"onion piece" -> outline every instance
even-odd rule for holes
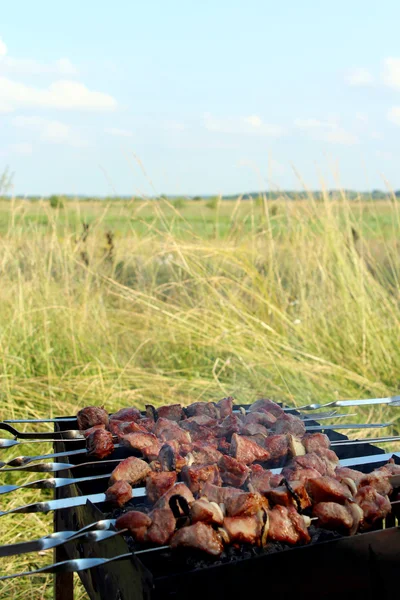
[[[294,457],[298,456],[302,456],[306,454],[306,450],[304,446],[299,438],[297,438],[291,434],[288,434],[289,448],[291,453]]]
[[[351,536],[356,534],[359,528],[359,525],[363,522],[364,514],[360,506],[354,502],[346,502],[345,506],[353,517],[353,524],[349,532],[350,537]]]
[[[226,530],[222,527],[218,528],[217,530],[222,540],[225,544],[229,544],[230,543],[230,539],[228,534]]]
[[[303,514],[302,516],[304,521],[305,527],[308,528],[311,526],[312,519],[306,515]]]
[[[269,514],[267,510],[268,509],[263,508],[258,514],[259,515],[261,519],[263,524],[262,526],[260,540],[261,547],[265,547],[267,543],[269,528]]]
[[[221,525],[222,524],[224,517],[224,515],[220,505],[215,502],[210,502],[210,503],[215,509],[216,510],[218,519],[221,521]]]
[[[193,454],[190,451],[186,456],[186,465],[190,467],[195,461]]]
[[[345,477],[340,480],[340,482],[348,487],[354,497],[357,493],[357,487],[354,481],[350,478],[349,477]]]

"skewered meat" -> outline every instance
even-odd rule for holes
[[[216,525],[222,525],[224,518],[221,508],[215,502],[211,502],[205,498],[201,498],[198,500],[194,501],[190,507],[190,518],[193,523],[200,521],[207,524]]]
[[[277,505],[273,509],[269,511],[269,523],[268,538],[275,541],[284,542],[291,544],[295,544],[301,541],[308,542],[310,539],[304,520],[293,507],[286,507]]]
[[[160,452],[162,448],[162,442],[158,441],[155,442],[151,445],[143,447],[140,450],[144,458],[150,462],[157,460]]]
[[[250,464],[256,461],[260,461],[260,462],[268,460],[270,456],[269,452],[254,442],[241,436],[235,433],[232,437],[230,452],[236,459],[246,464]]]
[[[335,474],[336,478],[340,481],[345,478],[353,480],[357,486],[364,475],[365,474],[361,472],[347,467],[341,467],[337,466],[335,470]]]
[[[198,466],[194,465],[190,467],[186,466],[182,468],[181,475],[182,481],[186,484],[193,494],[201,493],[203,487],[205,482],[208,481],[216,485],[221,485],[222,483],[219,471],[217,465],[212,465]]]
[[[260,515],[252,515],[254,516],[240,517],[224,517],[223,528],[228,536],[230,543],[246,543],[254,545],[260,545],[263,525],[263,521]]]
[[[110,430],[114,429],[119,438],[122,435],[130,433],[150,433],[147,428],[142,425],[141,421],[135,422],[137,421],[110,421]]]
[[[184,527],[176,532],[172,538],[171,543],[171,548],[186,547],[200,550],[214,556],[219,556],[223,550],[223,545],[220,537],[216,531],[210,526],[201,522],[198,522],[193,525],[186,527]]]
[[[273,429],[276,434],[290,433],[300,438],[304,436],[305,432],[305,426],[303,421],[297,417],[293,415],[285,413],[283,416],[279,417],[275,424],[273,425]]]
[[[273,505],[280,505],[288,507],[289,506],[296,506],[296,501],[293,495],[289,490],[287,486],[283,485],[277,487],[268,489],[265,493],[265,495],[271,503]]]
[[[252,516],[256,514],[264,508],[266,509],[269,507],[268,500],[259,493],[243,493],[226,498],[225,504],[227,515],[231,517],[240,516]]]
[[[206,415],[211,417],[217,420],[220,416],[219,410],[215,404],[211,402],[210,403],[202,402],[196,402],[186,407],[186,413],[189,417],[201,415]]]
[[[384,496],[389,495],[393,490],[392,486],[390,482],[390,476],[383,472],[374,471],[374,472],[364,475],[359,482],[358,487],[371,486],[380,494]]]
[[[129,408],[124,408],[111,415],[110,420],[115,421],[123,421],[127,422],[140,420],[142,416],[140,411],[134,407],[127,407]]]
[[[281,434],[279,435],[272,435],[267,437],[264,441],[263,445],[270,455],[271,460],[278,462],[285,460],[288,454],[289,450],[289,437],[285,434]]]
[[[178,443],[174,441],[169,441],[167,444],[163,444],[158,454],[157,459],[160,465],[161,471],[176,471],[178,474],[187,463],[187,459],[180,454],[183,446]],[[150,447],[150,451],[152,451],[152,447]]]
[[[248,424],[243,424],[240,431],[241,435],[250,436],[260,434],[266,437],[268,435],[268,431],[265,426],[258,423],[250,423]]]
[[[110,478],[110,483],[111,485],[117,481],[123,480],[126,481],[132,485],[134,485],[145,479],[150,474],[151,470],[148,464],[144,461],[135,457],[128,457],[119,463],[113,471]]]
[[[99,424],[103,424],[107,427],[109,422],[109,418],[108,413],[101,407],[93,406],[89,406],[84,408],[77,413],[78,429],[81,430],[85,430]]]
[[[227,438],[221,437],[223,438],[218,438],[218,445],[217,447],[218,451],[222,453],[223,454],[229,454],[230,450],[230,442],[225,439]]]
[[[85,439],[87,439],[95,430],[102,429],[104,430],[105,429],[105,425],[103,424],[98,424],[93,426],[88,429],[84,430],[82,430],[82,433]]]
[[[245,425],[254,424],[259,424],[264,426],[269,429],[276,423],[277,419],[274,415],[268,412],[250,412],[244,417],[243,422]]]
[[[213,484],[208,481],[204,485],[202,491],[202,496],[206,497],[210,502],[215,502],[218,504],[224,504],[228,498],[233,497],[231,496],[242,494],[243,491],[233,487],[223,487],[217,486]]]
[[[233,410],[233,405],[234,399],[231,397],[227,397],[222,399],[215,405],[219,408],[220,418],[224,418],[232,414]]]
[[[180,427],[190,432],[202,432],[204,427],[210,427],[216,425],[217,421],[216,419],[205,414],[203,415],[199,415],[191,417],[185,420],[180,422]]]
[[[329,449],[325,448],[319,448],[315,450],[315,454],[324,462],[326,469],[326,474],[333,477],[335,476],[335,470],[339,463],[339,460],[335,452]]]
[[[148,475],[146,479],[146,494],[148,499],[152,504],[156,503],[159,498],[169,489],[176,483],[177,478],[177,474],[175,471],[167,472],[169,471],[155,472],[151,471]]]
[[[327,435],[322,433],[316,433],[303,435],[302,442],[305,447],[307,453],[313,452],[320,448],[325,448],[330,449],[330,441]]]
[[[215,464],[219,461],[223,454],[217,450],[213,445],[209,444],[193,444],[193,451],[191,452],[191,456],[193,460],[192,464],[199,465]]]
[[[129,501],[132,497],[132,487],[127,481],[123,480],[117,481],[111,486],[106,490],[106,500],[111,503],[117,506],[121,507]]]
[[[172,421],[179,422],[184,418],[184,414],[182,406],[179,404],[168,405],[162,406],[157,409],[158,418],[168,419]]]
[[[226,485],[230,485],[236,487],[242,487],[250,473],[250,469],[243,463],[228,455],[223,455],[218,462],[218,467],[220,471],[222,480]],[[214,481],[213,483],[218,484]]]
[[[268,412],[279,419],[286,414],[281,407],[271,400],[267,399],[259,399],[252,404],[249,409],[249,412]]]
[[[400,465],[394,463],[393,459],[390,459],[387,464],[380,468],[376,470],[378,471],[385,470],[385,471],[390,473],[390,475],[396,475],[400,474]]]
[[[318,518],[318,525],[323,528],[348,533],[353,525],[353,517],[348,508],[335,502],[321,502],[313,506],[312,515]]]
[[[172,496],[177,495],[182,496],[187,502],[189,504],[194,501],[194,497],[192,493],[188,487],[183,483],[176,483],[166,491],[159,499],[153,508],[169,508],[169,501]]]
[[[230,439],[234,433],[238,433],[241,429],[242,423],[238,416],[232,414],[224,418],[220,424],[212,428],[213,431],[217,437],[224,437]]]
[[[155,509],[148,515],[151,519],[151,524],[147,530],[145,537],[147,542],[158,545],[164,545],[169,542],[175,530],[176,524],[176,520],[170,508],[166,509]]]
[[[187,444],[191,442],[191,437],[189,432],[184,430],[174,421],[167,419],[163,418],[159,418],[156,423],[154,430],[154,434],[162,441],[167,442],[165,441],[175,440],[180,443]]]
[[[250,472],[247,484],[248,490],[257,492],[264,493],[271,488],[270,480],[272,476],[272,472],[263,468],[261,465],[255,464],[250,466]]]
[[[296,506],[299,511],[303,511],[312,505],[312,502],[306,488],[306,483],[301,481],[294,481],[290,482],[286,481],[286,486],[289,490],[295,501],[294,506]]]
[[[325,461],[319,456],[314,452],[302,456],[298,456],[292,459],[288,467],[300,467],[306,469],[313,469],[319,472],[323,476],[327,474],[327,467]]]
[[[282,470],[282,476],[289,482],[293,481],[297,481],[306,482],[313,478],[318,478],[322,475],[316,470],[312,468],[304,468],[300,467],[294,468],[289,467]]]
[[[86,440],[86,447],[89,455],[97,458],[102,459],[108,456],[113,453],[114,449],[113,438],[112,433],[108,431],[103,429],[95,429],[88,437]]]
[[[391,511],[391,505],[387,497],[379,494],[373,486],[368,485],[359,489],[355,497],[355,500],[362,510],[364,514],[364,523],[367,525],[371,525],[377,521],[386,517]]]
[[[120,434],[120,441],[121,445],[134,450],[143,451],[144,448],[159,445],[159,451],[161,448],[161,443],[154,434],[150,433],[146,433],[136,432],[138,433]]]
[[[352,495],[348,487],[335,479],[330,477],[311,478],[307,483],[307,489],[314,503],[327,502],[335,502],[339,504],[344,504],[348,500],[352,500]]]
[[[150,517],[144,513],[139,511],[129,511],[119,517],[116,521],[116,528],[119,530],[124,529],[128,529],[132,536],[139,542],[144,542],[145,540],[148,528],[151,526],[152,521]]]

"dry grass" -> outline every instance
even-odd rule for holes
[[[400,229],[398,204],[351,206],[347,201],[315,203],[311,197],[308,202],[276,203],[272,212],[269,205],[230,203],[212,212],[214,224],[204,235],[199,227],[199,215],[208,210],[202,204],[183,208],[181,216],[173,207],[160,203],[127,206],[138,226],[118,231],[111,252],[104,238],[105,210],[117,211],[97,204],[87,241],[81,241],[67,223],[69,217],[75,224],[80,217],[36,207],[47,219],[46,228],[15,218],[28,209],[15,205],[1,242],[0,267],[1,284],[0,341],[1,415],[5,418],[70,414],[88,403],[103,404],[111,411],[122,405],[208,400],[230,394],[242,402],[265,396],[299,405],[309,401],[386,395],[397,391],[400,368],[399,288],[400,262],[395,232]],[[37,515],[18,515],[0,519],[1,542],[8,543],[38,536],[51,529],[50,518]],[[28,599],[51,598],[51,580],[47,577],[6,582],[0,586],[0,598]],[[51,555],[2,560],[3,573],[25,570],[51,562]],[[19,495],[2,497],[1,509],[37,499],[37,494],[27,491]],[[360,419],[396,418],[396,414],[378,408],[359,415]],[[28,476],[3,476],[2,483],[27,480]],[[386,221],[380,233],[380,211],[384,211]],[[141,215],[151,213],[155,217],[141,221]]]

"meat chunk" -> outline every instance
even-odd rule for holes
[[[81,430],[85,430],[99,424],[104,424],[107,428],[109,421],[109,416],[107,412],[101,407],[93,406],[89,406],[84,408],[77,413],[78,429]]]
[[[162,406],[157,409],[158,418],[168,419],[172,421],[178,422],[184,418],[184,414],[181,404],[173,404],[171,405]]]
[[[242,425],[240,418],[236,415],[229,415],[223,419],[219,426],[213,427],[214,434],[218,437],[224,437],[230,439],[234,433],[238,433],[241,429]]]
[[[310,538],[303,519],[292,506],[288,508],[283,506],[278,505],[269,511],[269,521],[268,538],[272,540],[291,544],[295,544],[301,541],[308,542]]]
[[[384,496],[389,495],[393,490],[392,486],[390,482],[390,476],[381,471],[382,472],[376,471],[368,474],[363,475],[361,479],[358,484],[359,488],[366,486],[371,486],[380,494]]]
[[[268,431],[265,426],[258,423],[250,423],[248,424],[243,424],[240,431],[241,434],[247,436],[251,436],[255,435],[260,434],[267,438],[268,434]]]
[[[292,467],[300,467],[305,469],[309,469],[311,468],[319,472],[323,476],[327,474],[327,467],[325,462],[314,452],[301,456],[293,458],[289,466]]]
[[[147,530],[145,537],[147,542],[161,546],[167,544],[171,539],[176,527],[176,520],[171,510],[169,509],[155,509],[148,515],[151,519],[151,524]]]
[[[400,473],[400,465],[394,463],[393,459],[390,459],[388,463],[379,469],[377,469],[378,471],[381,470],[385,469],[386,471],[390,472],[391,475],[399,475]]]
[[[195,432],[199,432],[204,431],[204,428],[215,426],[217,423],[216,419],[207,415],[198,415],[189,418],[179,423],[180,427],[192,433]]]
[[[175,484],[177,479],[177,475],[175,471],[169,472],[165,471],[159,472],[155,472],[151,471],[148,475],[146,479],[146,494],[148,499],[152,504],[156,503],[161,496]]]
[[[271,488],[270,481],[272,475],[271,471],[265,469],[260,465],[255,464],[250,466],[250,473],[247,484],[249,491],[264,493]]]
[[[174,421],[168,420],[170,419],[159,418],[156,423],[154,430],[154,434],[162,441],[167,442],[165,441],[175,440],[180,443],[186,444],[191,442],[191,437],[189,432],[184,430]]]
[[[211,465],[197,466],[195,465],[190,467],[186,466],[182,468],[181,475],[182,481],[186,484],[193,494],[201,493],[204,484],[207,480],[216,485],[221,485],[222,483],[219,471],[217,465]]]
[[[276,462],[283,463],[285,462],[289,452],[289,437],[285,434],[281,434],[277,435],[271,435],[265,440],[263,445],[270,455],[270,459]]]
[[[312,468],[307,468],[297,467],[295,468],[289,467],[282,469],[282,476],[289,482],[293,481],[297,481],[306,482],[310,479],[317,478],[321,477],[321,474],[316,470]]]
[[[116,528],[119,530],[124,529],[128,529],[133,538],[139,542],[144,542],[145,540],[148,528],[151,526],[152,521],[150,517],[144,513],[139,511],[129,511],[119,517],[116,521]]]
[[[110,420],[117,421],[139,421],[141,418],[141,412],[137,408],[133,407],[127,407],[129,408],[124,408],[111,415]]]
[[[144,480],[150,474],[151,470],[148,464],[139,458],[133,457],[128,457],[120,462],[113,471],[110,478],[110,483],[111,485],[117,481],[123,480],[128,482],[129,484],[134,485]]]
[[[268,460],[270,456],[269,452],[257,444],[236,434],[233,434],[231,442],[231,447],[230,452],[233,457],[246,464],[250,464],[256,461],[260,461],[260,462]]]
[[[332,477],[335,477],[335,470],[339,463],[339,459],[335,452],[329,449],[325,448],[319,448],[315,450],[315,454],[322,460],[325,465],[326,469],[326,474]]]
[[[194,465],[200,465],[215,464],[219,461],[223,454],[217,450],[213,445],[209,444],[198,444],[200,445],[193,444],[193,450],[191,453],[191,457]]]
[[[269,429],[276,423],[277,419],[273,414],[266,412],[250,412],[243,418],[243,423],[246,425],[255,424],[259,424],[263,426],[267,429]]]
[[[250,471],[249,467],[245,464],[232,457],[227,455],[223,455],[218,462],[218,467],[220,471],[222,480],[224,484],[236,487],[242,487],[249,475]],[[212,482],[217,484],[217,482]]]
[[[240,516],[252,516],[256,514],[265,507],[266,510],[269,506],[267,499],[258,493],[242,493],[235,496],[226,498],[225,504],[227,515],[231,517]]]
[[[274,417],[280,418],[286,414],[281,407],[270,399],[260,399],[253,403],[249,409],[249,412],[267,412],[271,413]]]
[[[283,416],[279,417],[275,424],[274,423],[273,429],[277,435],[278,434],[289,433],[300,438],[304,436],[305,432],[306,432],[304,422],[296,416],[289,414],[284,414]]]
[[[140,450],[143,456],[143,458],[150,462],[157,460],[160,452],[162,448],[162,442],[161,442],[157,440],[157,441],[150,445],[141,447]],[[134,443],[138,443],[137,439]]]
[[[263,526],[263,520],[257,515],[246,517],[224,517],[223,527],[229,538],[230,543],[246,543],[254,545],[261,545],[261,538]]]
[[[231,397],[228,397],[221,399],[216,405],[219,410],[220,416],[220,418],[224,418],[232,414],[233,410],[233,405],[234,399]]]
[[[113,453],[114,449],[113,438],[112,433],[103,429],[95,429],[88,437],[86,440],[86,447],[89,455],[95,457],[99,459],[103,459]]]
[[[282,485],[277,487],[268,489],[265,493],[265,495],[271,503],[272,505],[276,505],[287,506],[285,507],[296,505],[295,499],[288,489],[285,485]]]
[[[365,474],[361,472],[347,467],[336,467],[335,471],[335,475],[338,480],[340,481],[345,478],[350,479],[354,481],[356,486],[357,486],[364,475]]]
[[[162,446],[158,454],[157,459],[160,465],[161,471],[175,471],[179,473],[183,467],[187,464],[187,460],[180,454],[181,446],[178,442],[170,441]]]
[[[203,487],[202,492],[202,496],[206,497],[210,502],[215,502],[218,504],[224,504],[229,497],[243,493],[242,490],[232,487],[223,487],[217,486],[209,482],[206,482]]]
[[[219,556],[223,550],[223,545],[220,537],[214,529],[210,526],[201,522],[198,522],[193,525],[182,528],[175,533],[171,541],[171,547],[174,548],[183,547],[197,549],[213,556]]]
[[[211,502],[205,498],[201,498],[193,502],[190,508],[190,516],[192,523],[201,522],[213,525],[222,525],[224,518],[221,508],[215,502]]]
[[[183,483],[176,483],[165,492],[159,499],[153,508],[163,508],[161,509],[169,508],[169,501],[172,496],[177,495],[182,496],[186,500],[188,504],[192,503],[194,501],[194,497],[192,493],[188,487]]]
[[[295,501],[293,505],[297,507],[297,509],[302,511],[311,506],[312,504],[311,499],[307,491],[306,487],[306,483],[301,481],[293,481],[285,483],[291,493]]]
[[[352,515],[346,506],[341,505],[335,502],[321,502],[313,505],[312,516],[318,518],[317,524],[321,527],[327,529],[346,533],[349,532],[353,524],[353,519]]]
[[[386,517],[391,511],[391,505],[387,497],[379,494],[373,486],[363,486],[358,491],[355,497],[355,500],[362,510],[364,515],[364,525],[372,525],[376,522]]]
[[[93,426],[88,429],[82,431],[82,433],[85,439],[86,439],[95,431],[99,429],[105,429],[105,425],[103,424],[98,424]]]
[[[186,413],[189,417],[202,415],[206,415],[216,419],[220,418],[220,414],[219,410],[215,404],[211,402],[210,403],[200,402],[196,402],[186,407]]]
[[[327,502],[336,502],[339,504],[343,504],[348,500],[352,500],[352,495],[348,487],[335,479],[330,477],[311,478],[307,483],[307,489],[314,503]]]
[[[132,487],[127,481],[123,480],[119,480],[107,489],[106,494],[106,501],[114,505],[121,507],[129,501],[132,497]]]
[[[307,453],[313,452],[320,448],[325,448],[330,449],[330,441],[327,435],[322,433],[316,432],[318,433],[307,434],[302,438],[302,442],[305,448]]]
[[[144,448],[159,445],[161,450],[161,444],[154,434],[150,433],[146,433],[136,432],[137,433],[121,434],[120,437],[120,444],[130,449],[137,450],[142,452]]]

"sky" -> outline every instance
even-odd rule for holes
[[[70,0],[66,2],[21,0],[2,4],[0,26],[0,176],[7,165],[14,174],[13,191],[18,194],[146,195],[165,194],[232,194],[263,190],[343,187],[360,190],[400,188],[400,45],[398,39],[400,4],[397,0],[376,1],[364,0],[325,2],[310,0],[210,0],[151,0],[147,2],[132,0]]]

